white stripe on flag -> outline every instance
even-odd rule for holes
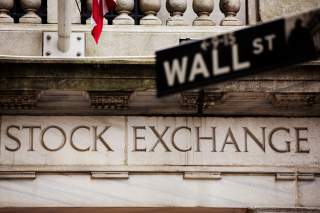
[[[109,9],[107,5],[105,0],[102,0],[103,13],[103,15],[107,14],[109,11]],[[100,0],[100,1],[101,1],[101,0]]]

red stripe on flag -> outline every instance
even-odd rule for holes
[[[106,0],[106,4],[109,11],[114,10],[116,9],[117,3],[116,5],[116,0]]]
[[[98,44],[102,31],[104,18],[105,13],[116,8],[116,0],[92,0],[92,19],[94,23],[94,26],[92,31],[92,35],[96,43]]]

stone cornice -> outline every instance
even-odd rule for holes
[[[156,78],[154,58],[136,57],[70,59],[62,62],[58,59],[45,59],[41,57],[0,57],[0,91],[38,91],[40,95],[33,99],[36,104],[32,104],[32,107],[1,107],[0,114],[27,114],[33,115],[42,114],[55,115],[59,114],[76,115],[178,115],[197,116],[201,115],[210,116],[282,116],[305,117],[320,116],[320,106],[319,102],[320,84],[319,62],[313,62],[284,69],[261,73],[214,84],[204,89],[201,97],[199,100],[200,91],[191,91],[159,99],[156,98]],[[79,106],[71,101],[73,94],[67,94],[60,97],[44,96],[43,91],[75,91],[82,92],[84,96],[79,99]],[[97,100],[91,95],[96,93],[104,94],[103,102],[99,103],[91,100]],[[16,94],[16,101],[20,96]],[[278,107],[287,105],[291,107]]]

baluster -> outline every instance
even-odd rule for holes
[[[41,0],[20,0],[20,2],[22,9],[27,13],[19,19],[19,22],[22,23],[41,23],[42,21],[40,17],[36,14],[37,10],[41,7]]]
[[[0,3],[0,23],[12,23],[14,22],[13,18],[9,15],[10,10],[13,8],[14,4],[14,0],[1,0]]]
[[[187,8],[187,0],[167,0],[166,3],[166,7],[169,12],[171,17],[167,20],[167,25],[172,26],[183,26],[187,25],[183,17],[183,15]]]
[[[133,9],[134,7],[134,0],[117,0],[117,4],[116,11],[119,15],[113,20],[113,24],[118,25],[134,25],[134,19],[130,16],[129,15]]]
[[[160,11],[161,7],[161,0],[140,0],[140,8],[142,12],[143,12],[145,16],[140,20],[140,24],[143,25],[161,25],[162,23],[160,19],[156,16],[159,11]]]
[[[240,9],[241,5],[241,4],[240,0],[220,0],[220,10],[225,14],[225,18],[222,20],[221,25],[224,26],[238,26],[242,25],[242,23],[236,16]]]
[[[212,0],[193,0],[193,8],[194,12],[199,16],[193,21],[193,25],[196,26],[211,26],[215,25],[214,21],[211,20],[210,15],[213,11],[214,7],[214,1]]]

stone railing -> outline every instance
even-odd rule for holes
[[[109,24],[118,25],[132,25],[136,24],[145,25],[157,25],[180,26],[184,26],[189,25],[186,19],[186,12],[191,6],[196,15],[192,22],[192,25],[197,26],[211,26],[216,25],[215,21],[212,18],[212,14],[216,5],[214,4],[219,4],[220,11],[224,14],[224,18],[219,21],[222,26],[237,26],[245,24],[237,16],[242,6],[243,0],[161,0],[117,0],[117,6],[116,11],[107,17]],[[42,4],[47,4],[48,19],[47,23],[55,23],[54,19],[50,18],[56,16],[56,8],[52,8],[57,4],[57,0],[49,0],[45,1],[37,0],[21,0],[17,1],[11,0],[0,0],[0,23],[13,23],[14,21],[12,13],[9,12],[17,5],[13,4],[19,2],[18,6],[25,12],[20,16],[16,22],[23,23],[42,23],[41,17],[39,15],[39,10]],[[91,4],[92,0],[77,0],[82,3],[81,8],[87,10],[80,13],[82,14],[90,14],[91,10]],[[80,23],[81,17],[76,5],[73,12],[78,19],[73,23]],[[170,17],[167,17],[162,13],[169,13]],[[165,10],[165,12],[160,11]]]
[[[112,24],[119,25],[134,25],[134,20],[130,15],[135,7],[135,3],[138,3],[143,16],[140,20],[140,25],[160,25],[165,24],[171,26],[183,26],[188,25],[184,18],[184,13],[186,12],[188,5],[188,0],[141,0],[137,1],[131,0],[118,0],[118,5],[116,11],[118,15],[113,19]],[[193,0],[192,4],[193,10],[197,15],[193,22],[193,25],[200,26],[211,26],[215,24],[210,15],[213,11],[214,7],[214,0]],[[240,20],[235,17],[240,10],[241,4],[240,0],[220,0],[220,7],[221,11],[225,14],[225,17],[221,23],[223,25],[240,25],[242,24]],[[166,9],[169,13],[170,17],[165,20],[161,20],[161,15],[158,14],[163,6],[162,4],[165,4]],[[90,5],[92,0],[87,0],[88,9],[90,10]]]

